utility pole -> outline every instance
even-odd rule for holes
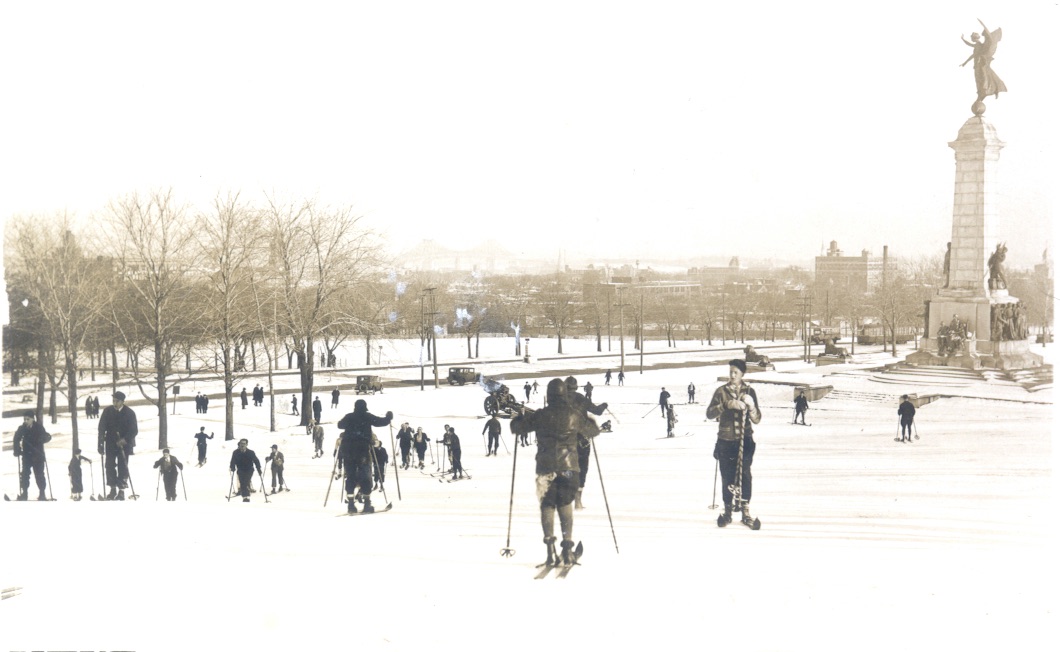
[[[430,327],[429,331],[431,335],[431,345],[433,349],[432,361],[433,365],[434,381],[434,385],[436,389],[439,387],[437,352],[435,327],[435,317],[437,314],[435,302],[435,287],[431,287],[424,290],[428,295],[430,311],[429,313],[430,319]]]
[[[626,307],[622,300],[622,286],[617,286],[616,288],[618,299],[617,307],[619,308],[620,326],[620,371],[624,373],[625,354],[624,345],[624,307]]]
[[[644,336],[644,330],[643,309],[644,303],[643,288],[640,293],[640,307],[639,330],[640,351],[639,355],[640,367],[639,373],[643,374],[643,358],[645,345]]]

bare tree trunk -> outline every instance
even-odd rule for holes
[[[162,342],[156,340],[154,347],[155,370],[156,376],[157,408],[159,419],[158,450],[168,448],[167,426],[168,428],[166,404],[167,406],[166,375],[167,362]]]
[[[305,342],[305,350],[304,354],[299,354],[299,359],[301,386],[301,407],[299,419],[299,426],[307,426],[312,413],[310,408],[312,400],[311,396],[313,388],[315,359],[314,358],[314,340],[312,336],[308,336]]]

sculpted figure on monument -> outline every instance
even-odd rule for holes
[[[944,280],[943,288],[948,288],[950,281],[951,250],[952,243],[948,242],[943,262],[943,270],[942,272]]]
[[[1000,92],[1008,92],[1005,84],[993,70],[991,66],[998,43],[1002,36],[1002,30],[999,28],[991,32],[983,22],[979,20],[983,28],[981,35],[977,33],[971,33],[971,43],[962,35],[962,41],[972,49],[972,54],[961,64],[962,68],[969,62],[974,61],[974,71],[977,90],[976,104],[980,106],[980,111],[973,104],[973,112],[980,116],[985,109],[981,104],[983,99],[989,95],[994,95],[995,100]]]
[[[988,285],[991,290],[1007,289],[1007,285],[1003,269],[1003,264],[1007,254],[1007,246],[1003,243],[999,243],[994,251],[990,256],[988,260],[989,276]]]

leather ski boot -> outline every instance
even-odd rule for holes
[[[557,565],[559,562],[559,558],[556,552],[555,545],[556,537],[552,536],[553,537],[545,537],[543,541],[546,545],[547,555],[545,565]]]
[[[28,501],[28,491],[24,490],[25,491],[21,491],[16,499],[16,501]]]
[[[110,490],[106,497],[106,500],[115,500],[117,497],[117,490],[115,486],[111,486]]]
[[[582,496],[582,489],[580,488],[576,491],[575,498],[575,509],[579,510],[584,509],[581,498]]]
[[[718,516],[718,527],[724,527],[732,522],[732,514],[733,510],[731,505],[725,505],[724,513]]]
[[[365,513],[374,513],[375,510],[371,503],[370,496],[366,495],[363,499],[363,503],[362,512]]]
[[[347,500],[347,513],[352,514],[357,513],[354,497],[348,495]]]
[[[126,500],[125,499],[124,489],[119,489],[117,495],[116,500],[122,501]]]
[[[749,503],[745,502],[742,506],[742,522],[747,525],[752,525],[755,519],[751,516],[749,508]]]
[[[566,566],[572,566],[575,562],[573,549],[575,543],[571,540],[563,540],[561,543],[561,563]]]

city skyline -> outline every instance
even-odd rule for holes
[[[1052,125],[1051,42],[1057,9],[1028,4],[955,3],[889,5],[887,14],[834,10],[826,3],[713,8],[682,2],[645,7],[549,2],[525,9],[478,3],[415,4],[404,8],[311,4],[292,13],[248,4],[84,7],[73,2],[61,13],[30,5],[5,8],[3,43],[12,98],[3,129],[6,190],[0,201],[0,217],[70,212],[84,220],[125,194],[167,188],[202,210],[217,192],[237,191],[256,203],[271,195],[353,206],[395,255],[427,239],[457,250],[497,240],[519,258],[554,258],[561,248],[569,260],[722,258],[811,262],[832,239],[848,252],[889,250],[905,258],[942,254],[950,237],[954,163],[950,142],[970,113],[976,89],[961,38],[981,29],[975,19],[1005,31],[993,64],[1010,91],[987,99],[986,115],[1007,145],[1001,152],[999,209],[1012,267],[1027,268],[1039,262],[1055,227],[1056,130]]]

